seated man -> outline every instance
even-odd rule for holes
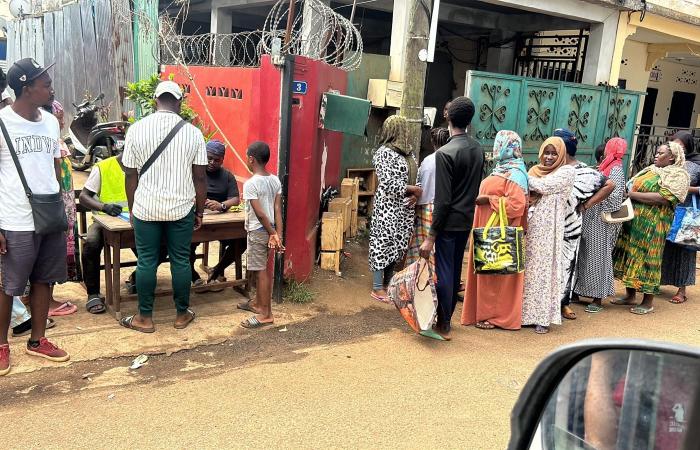
[[[222,167],[225,156],[225,146],[221,141],[211,140],[206,145],[208,160],[206,171],[207,177],[207,199],[205,205],[208,211],[225,212],[232,207],[240,204],[239,193],[237,183],[233,174]],[[218,277],[223,277],[225,269],[235,261],[237,254],[233,240],[220,241],[223,252],[221,259],[211,272],[208,279],[209,283],[217,282]],[[192,281],[195,286],[202,286],[204,282],[194,268],[197,244],[193,242],[191,251]],[[244,248],[240,248],[239,253],[243,252]]]
[[[99,162],[93,167],[81,193],[79,199],[81,205],[97,214],[107,214],[114,217],[118,216],[123,212],[127,213],[126,220],[128,220],[128,211],[124,168],[121,162],[122,154]],[[103,299],[100,295],[100,256],[104,246],[102,230],[102,226],[94,221],[88,228],[87,235],[82,251],[82,262],[84,282],[87,290],[88,298],[86,306],[89,313],[98,314],[106,310]],[[135,293],[135,271],[130,275],[127,285],[130,294]],[[166,261],[167,253],[164,248],[160,257],[161,262]]]

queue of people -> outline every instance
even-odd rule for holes
[[[531,325],[537,334],[549,333],[551,325],[578,318],[569,305],[587,298],[585,312],[592,314],[602,313],[606,299],[615,295],[615,278],[626,287],[626,296],[609,304],[627,306],[632,314],[645,315],[654,311],[653,301],[663,284],[678,288],[670,303],[678,304],[687,301],[686,287],[695,284],[695,250],[666,241],[677,205],[691,205],[691,196],[700,192],[700,153],[696,153],[692,134],[682,131],[657,148],[654,163],[626,181],[623,160],[629,148],[626,140],[615,136],[596,149],[596,168],[577,160],[577,137],[567,129],[557,129],[540,147],[537,164],[526,170],[521,139],[515,131],[501,129],[495,137],[492,154],[493,170],[482,180],[484,153],[466,131],[474,114],[474,103],[462,96],[449,102],[444,113],[448,130],[433,129],[434,138],[450,134],[445,144],[433,138],[435,153],[424,158],[414,177],[415,157],[404,140],[399,150],[394,141],[386,138],[373,158],[378,180],[377,199],[370,226],[370,268],[375,274],[371,297],[387,303],[387,287],[395,270],[416,261],[419,254],[434,266],[438,307],[434,330],[448,341],[452,314],[458,297],[463,259],[472,229],[483,228],[504,201],[508,225],[525,229],[525,270],[519,273],[497,274],[475,272],[473,239],[469,245],[463,310],[460,323],[478,328],[515,330]],[[631,201],[635,213],[622,221],[609,218],[621,211],[627,198]],[[391,115],[384,130],[408,127],[406,120]],[[391,134],[405,137],[406,129]],[[637,291],[644,295],[640,303],[636,297]]]
[[[283,252],[281,213],[281,182],[265,168],[271,156],[269,146],[263,142],[253,142],[247,150],[247,165],[253,176],[244,185],[246,243],[240,246],[228,241],[222,242],[222,257],[204,282],[194,268],[192,256],[197,246],[191,243],[193,232],[201,227],[205,213],[223,213],[240,203],[241,198],[234,175],[222,167],[226,146],[216,139],[206,143],[201,132],[179,116],[184,93],[173,81],[163,81],[157,86],[154,97],[156,112],[136,122],[128,131],[123,154],[98,162],[92,170],[79,198],[80,204],[94,213],[121,217],[131,222],[135,237],[136,271],[130,275],[126,288],[138,294],[138,313],[121,319],[120,324],[128,329],[145,333],[155,333],[153,314],[157,267],[167,260],[170,265],[177,316],[173,324],[175,329],[185,329],[197,317],[190,306],[190,287],[207,285],[215,291],[227,268],[245,249],[247,269],[257,287],[255,298],[237,306],[253,314],[239,324],[246,328],[258,328],[275,323],[271,308],[271,277],[268,271],[272,251]],[[100,314],[106,311],[105,299],[100,293],[100,256],[104,246],[101,226],[96,221],[91,224],[85,237],[82,254],[78,253],[76,207],[68,149],[61,139],[63,107],[55,101],[49,69],[28,58],[16,62],[0,80],[0,91],[9,86],[15,93],[15,102],[4,96],[0,105],[0,257],[0,377],[10,371],[9,330],[14,337],[29,335],[25,351],[30,355],[58,362],[70,359],[68,352],[46,338],[46,329],[56,326],[55,317],[77,313],[78,307],[70,302],[58,302],[53,299],[53,286],[70,281],[84,281],[87,292],[86,308],[89,313]]]

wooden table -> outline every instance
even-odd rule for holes
[[[133,230],[128,222],[121,218],[104,215],[96,215],[92,218],[103,227],[105,269],[106,305],[117,320],[121,319],[121,311],[120,304],[123,299],[137,299],[137,294],[122,296],[120,279],[121,259],[121,249],[135,247],[135,239]],[[192,243],[208,242],[222,240],[236,240],[233,245],[241,245],[241,239],[246,239],[246,232],[244,228],[244,212],[234,212],[208,214],[204,216],[202,227],[193,233]],[[239,249],[235,249],[237,256],[236,263],[236,279],[220,283],[216,287],[236,287],[243,286],[248,289],[247,280],[243,278],[240,254],[242,253]],[[163,296],[172,294],[172,289],[156,290],[156,296]],[[206,292],[209,287],[203,286],[198,288],[191,288],[196,292]]]

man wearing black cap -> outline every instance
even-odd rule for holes
[[[240,204],[240,196],[235,176],[223,167],[225,156],[225,144],[219,140],[213,139],[206,143],[208,163],[206,170],[207,184],[207,198],[205,204],[206,210],[220,214],[226,212],[232,207]],[[209,273],[208,284],[217,284],[219,278],[224,276],[225,269],[232,264],[245,248],[245,242],[241,245],[232,240],[219,241],[223,251],[220,261]],[[194,267],[196,260],[196,249],[199,243],[194,243],[191,247],[190,259],[192,271],[192,281],[194,286],[203,286],[204,282]],[[218,292],[223,289],[214,287],[210,291]]]
[[[23,295],[27,282],[31,284],[30,302],[32,313],[32,332],[26,348],[27,353],[54,361],[65,361],[69,359],[69,354],[44,338],[50,298],[50,284],[67,281],[66,242],[63,232],[42,235],[36,234],[32,210],[5,137],[1,137],[0,142],[0,262],[2,266],[2,289],[0,293],[0,376],[10,371],[9,348],[7,337],[13,296]],[[57,194],[60,190],[60,151],[59,140],[60,130],[58,121],[53,115],[42,110],[41,105],[51,104],[54,94],[51,77],[47,73],[48,68],[44,68],[32,59],[28,58],[16,62],[8,71],[7,79],[16,96],[14,104],[0,110],[0,118],[6,127],[14,150],[29,187],[33,194]]]

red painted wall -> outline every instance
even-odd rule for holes
[[[323,130],[318,127],[322,94],[330,90],[346,93],[347,75],[344,71],[317,61],[296,57],[295,81],[306,81],[308,88],[307,94],[294,94],[295,103],[292,108],[292,128],[287,206],[285,276],[300,281],[308,278],[313,270],[317,234],[319,230],[319,206],[322,186],[338,186],[343,134]],[[269,56],[264,56],[260,68],[190,67],[194,83],[172,66],[165,66],[164,76],[174,72],[175,81],[189,89],[188,102],[206,125],[214,129],[204,107],[205,103],[224,134],[232,145],[233,153],[227,153],[224,165],[233,172],[241,185],[250,175],[244,163],[246,148],[252,141],[261,140],[267,142],[272,150],[268,171],[278,173],[281,70],[271,64]],[[204,102],[196,94],[195,89],[199,90]]]

